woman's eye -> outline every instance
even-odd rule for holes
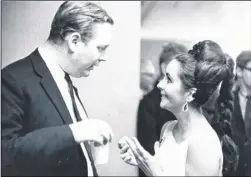
[[[170,77],[166,77],[167,82],[170,83],[171,81]]]

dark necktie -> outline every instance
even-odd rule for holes
[[[81,121],[82,120],[77,107],[73,91],[74,89],[72,82],[68,74],[66,72],[65,74],[65,80],[67,81],[69,89],[70,94],[72,101],[73,108],[75,116],[77,120],[77,121]],[[96,176],[98,176],[95,165],[94,166],[94,162],[91,152],[91,148],[87,141],[85,141],[84,144],[85,147],[89,157],[93,171],[93,175]]]
[[[247,96],[247,100],[245,114],[244,122],[246,131],[246,138],[249,139],[251,135],[251,96]]]

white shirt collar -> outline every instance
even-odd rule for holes
[[[58,63],[57,62],[57,56],[55,56],[56,54],[46,48],[42,47],[39,47],[38,50],[41,56],[45,62],[51,73],[54,79],[55,78],[64,78],[65,74],[65,73]]]

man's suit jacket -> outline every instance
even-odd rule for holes
[[[233,138],[234,141],[237,145],[239,149],[240,154],[240,158],[238,168],[236,174],[236,175],[240,176],[247,175],[251,176],[251,160],[250,162],[251,156],[251,140],[247,141],[245,140],[245,136],[246,132],[245,131],[245,127],[243,117],[241,112],[241,108],[239,102],[239,98],[238,93],[239,89],[238,88],[235,92],[234,90],[234,108],[232,117],[231,122]]]
[[[2,69],[2,91],[1,95],[2,99],[1,105],[2,113],[2,122],[1,126],[2,130],[1,140],[2,158],[2,175],[58,175],[73,176],[80,175],[87,176],[87,163],[80,146],[75,143],[71,130],[67,124],[73,123],[69,112],[56,84],[45,63],[36,48],[36,50],[25,58],[15,62]]]

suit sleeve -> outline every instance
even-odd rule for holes
[[[1,92],[2,102],[1,100],[2,118],[1,126],[2,130],[1,138],[2,162],[2,166],[6,167],[16,165],[21,165],[25,162],[26,164],[33,163],[43,164],[47,164],[58,158],[58,154],[66,149],[76,145],[71,131],[68,125],[59,126],[55,127],[51,127],[30,131],[26,125],[26,118],[28,111],[25,109],[29,109],[26,105],[28,98],[23,92],[22,87],[18,81],[9,70],[2,70],[2,88]]]

